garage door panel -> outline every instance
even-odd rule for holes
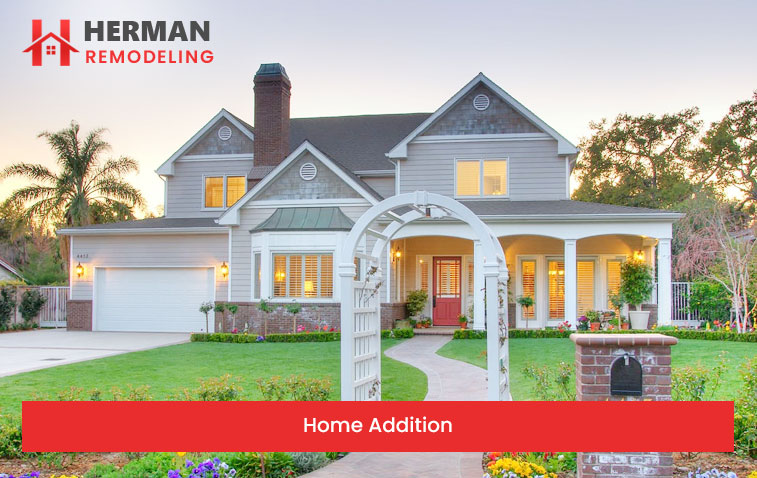
[[[212,268],[98,268],[96,273],[95,296],[95,330],[120,331],[195,332],[205,329],[205,317],[198,309],[201,302],[214,300],[214,277]]]

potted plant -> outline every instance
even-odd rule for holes
[[[587,331],[589,330],[590,322],[588,318],[584,315],[583,315],[577,319],[577,330],[582,331]]]
[[[419,319],[420,314],[425,310],[428,300],[428,294],[425,290],[419,289],[408,292],[406,303],[406,308],[410,320],[417,320],[420,324],[423,321]]]
[[[467,329],[468,322],[468,318],[466,315],[462,314],[461,313],[458,317],[458,320],[460,324],[461,329]]]
[[[642,330],[647,328],[649,317],[649,311],[641,311],[641,304],[649,300],[652,294],[654,280],[651,267],[647,264],[639,260],[632,259],[621,264],[621,277],[620,294],[624,301],[630,305],[635,305],[636,310],[629,311],[630,320],[632,329]]]
[[[619,316],[620,326],[621,330],[628,330],[629,328],[629,323],[628,318],[627,318],[623,316]]]
[[[623,321],[621,313],[625,304],[625,301],[619,290],[617,293],[611,294],[608,295],[608,301],[609,305],[613,308],[613,312],[617,315],[617,324],[619,328],[623,329]],[[628,328],[628,324],[626,324],[626,329]]]
[[[422,327],[425,328],[429,328],[431,325],[431,319],[427,317],[424,317],[421,321]]]
[[[585,315],[589,322],[591,331],[598,331],[601,325],[600,318],[601,316],[599,312],[594,310],[588,310]]]
[[[526,325],[526,329],[528,329],[528,319],[526,318],[528,311],[528,309],[534,305],[534,301],[533,297],[529,296],[518,296],[515,301],[522,307],[523,311],[523,319]]]

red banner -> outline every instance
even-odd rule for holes
[[[249,451],[374,451],[401,452],[490,451],[718,452],[733,452],[733,402],[400,402],[61,402],[35,401],[23,403],[23,450],[27,452],[101,452],[194,451],[198,452]]]

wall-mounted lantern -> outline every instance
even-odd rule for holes
[[[221,264],[220,271],[222,275],[224,278],[228,277],[229,269],[229,268],[225,261]]]
[[[77,277],[81,278],[84,274],[84,266],[79,262],[75,268],[75,270]]]
[[[645,254],[643,250],[638,250],[634,252],[633,256],[636,261],[641,261],[642,263],[645,259]]]
[[[392,250],[391,253],[391,259],[392,263],[399,262],[400,259],[402,255],[401,251],[398,248],[396,251]]]

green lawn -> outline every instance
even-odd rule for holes
[[[672,347],[672,364],[674,368],[683,366],[700,364],[706,366],[714,363],[721,351],[726,351],[730,366],[723,377],[723,381],[715,398],[729,400],[734,398],[741,384],[737,366],[745,360],[757,356],[757,344],[725,341],[679,340],[678,344]],[[536,398],[532,391],[533,382],[522,374],[523,366],[529,362],[548,365],[555,365],[561,361],[573,364],[575,349],[574,345],[567,337],[553,339],[510,339],[510,372],[511,392],[515,400],[532,400]],[[437,351],[440,355],[486,368],[486,358],[484,354],[486,343],[484,339],[472,339],[468,340],[453,340]]]
[[[127,385],[149,385],[153,399],[164,399],[182,388],[195,389],[198,384],[198,379],[216,377],[229,373],[240,379],[244,398],[253,400],[261,398],[254,382],[260,377],[300,375],[316,378],[328,377],[332,382],[332,399],[339,398],[339,342],[321,343],[271,343],[253,344],[191,343],[126,354],[0,378],[0,413],[20,413],[21,401],[33,399],[36,394],[51,395],[58,391],[74,386],[89,390],[95,388],[107,393],[114,386],[125,389]],[[382,399],[387,400],[423,400],[427,392],[427,378],[419,369],[383,356],[382,361]],[[396,339],[385,339],[382,343],[383,350],[402,342]]]

